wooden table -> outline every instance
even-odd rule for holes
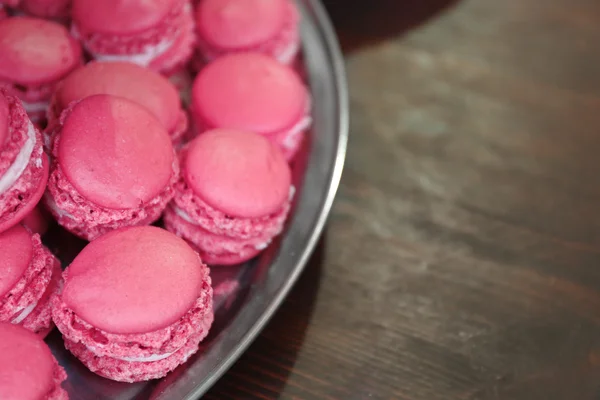
[[[326,235],[300,282],[263,334],[205,398],[212,399],[389,399],[444,400],[452,399],[565,400],[598,399],[600,395],[600,0],[328,0],[328,5],[346,51],[351,98],[351,138],[346,170]]]

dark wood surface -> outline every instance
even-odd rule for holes
[[[212,399],[506,399],[511,400],[600,399],[600,0],[467,0],[463,1],[389,0],[329,0],[327,4],[345,48],[351,95],[351,138],[346,170],[328,230],[313,260],[287,301],[254,345],[205,398]]]

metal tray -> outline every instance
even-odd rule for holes
[[[303,19],[302,25],[303,55],[305,67],[313,98],[313,129],[300,155],[293,165],[296,199],[292,216],[283,235],[256,259],[238,267],[213,268],[211,274],[215,291],[215,322],[208,337],[201,345],[200,351],[187,362],[161,380],[131,384],[115,382],[100,377],[90,372],[64,349],[60,333],[55,330],[47,340],[59,362],[67,370],[68,378],[64,385],[72,400],[111,399],[119,400],[142,399],[162,400],[195,399],[201,397],[238,358],[254,339],[282,302],[304,267],[320,236],[333,202],[343,168],[348,132],[348,111],[346,83],[342,57],[334,32],[323,7],[318,0],[298,0]],[[55,227],[43,239],[66,265],[85,244]]]

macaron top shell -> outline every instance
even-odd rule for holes
[[[46,399],[48,394],[54,387],[54,375],[55,361],[48,347],[40,337],[20,326],[7,323],[0,323],[0,399],[7,399],[32,400]]]
[[[277,133],[283,130],[291,128],[305,113],[308,101],[308,93],[297,74],[290,68],[281,64],[265,55],[253,53],[238,53],[222,57],[209,64],[198,75],[193,86],[192,96],[194,110],[210,127],[248,130],[263,134]]]
[[[174,153],[168,133],[159,121],[143,107],[124,98],[107,95],[95,95],[86,98],[74,105],[64,121],[59,140],[57,153],[59,162],[66,177],[79,193],[95,204],[111,209],[126,209],[137,208],[157,196],[168,184],[173,172]]]
[[[169,13],[173,7],[178,1],[176,0],[73,0],[72,17],[75,23],[82,29],[90,31],[111,34],[126,34],[139,32],[153,27],[160,23]]]
[[[173,234],[159,228],[147,226],[122,229],[110,232],[87,245],[68,268],[66,281],[62,296],[66,305],[82,319],[97,328],[109,333],[122,334],[135,334],[152,332],[166,327],[176,322],[189,310],[200,295],[204,277],[203,266],[197,253],[184,241]]]
[[[0,151],[9,136],[9,105],[7,100],[5,96],[0,93]]]
[[[40,84],[54,81],[62,77],[70,71],[74,66],[80,62],[81,54],[81,48],[71,36],[65,27],[57,23],[40,19],[27,17],[15,17],[0,21],[0,79],[23,84]]]
[[[199,5],[196,12],[196,20],[199,31],[204,41],[214,46],[226,49],[236,49],[259,45],[274,37],[285,25],[287,0],[203,0]]]
[[[201,135],[189,144],[185,158],[184,177],[193,192],[209,205],[230,216],[246,218],[264,217],[278,211],[288,199],[291,182],[291,171],[281,151],[267,139],[260,135],[253,133],[233,130],[215,129]]]
[[[152,112],[168,130],[177,124],[181,108],[179,95],[175,87],[162,75],[132,63],[122,62],[93,62],[72,72],[61,84],[55,95],[55,101],[59,111],[63,110],[71,102],[96,94],[108,94],[123,97],[142,105]]]
[[[31,238],[31,234],[21,225],[16,225],[0,234],[0,247],[2,254],[0,257],[0,296],[3,296],[11,290],[19,280],[32,261],[33,253],[33,244]]]

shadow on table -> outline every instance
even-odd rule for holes
[[[297,355],[303,344],[305,335],[311,320],[320,284],[324,255],[326,233],[324,233],[317,246],[314,253],[304,271],[282,306],[272,319],[259,337],[228,372],[203,398],[207,399],[240,398],[275,398],[284,388],[289,374],[294,367]]]
[[[323,0],[339,36],[343,50],[346,54],[363,47],[371,45],[402,34],[426,22],[458,3],[460,0]]]

